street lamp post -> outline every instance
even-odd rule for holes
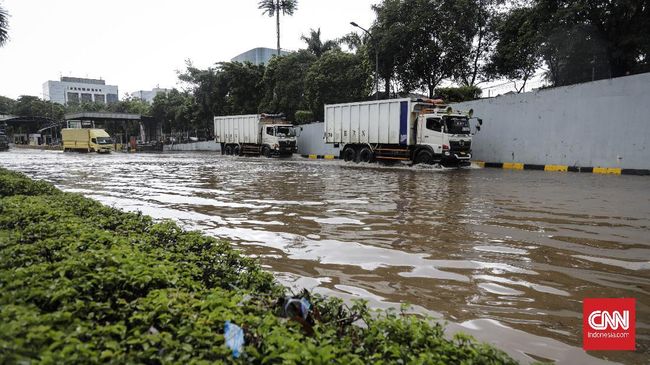
[[[379,76],[378,67],[378,46],[379,46],[374,36],[366,29],[365,29],[354,22],[350,22],[351,25],[360,29],[366,33],[373,41],[375,44],[375,88],[376,100],[380,99],[379,98],[378,81]]]

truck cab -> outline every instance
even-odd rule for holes
[[[415,144],[425,146],[429,146],[435,155],[440,156],[442,165],[454,165],[465,166],[470,164],[471,154],[471,139],[469,119],[467,115],[452,113],[446,111],[442,112],[427,111],[419,115],[417,119],[416,129],[414,134],[416,139]]]
[[[101,130],[91,130],[90,133],[91,140],[90,141],[90,146],[92,150],[98,153],[110,153],[113,148],[113,141],[111,137],[105,131],[100,129]]]
[[[284,123],[280,124],[273,123],[271,124],[263,124],[261,133],[262,135],[262,155],[269,157],[273,155],[290,155],[297,152],[297,145],[296,132],[293,125]]]

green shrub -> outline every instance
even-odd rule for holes
[[[436,97],[443,99],[446,103],[469,101],[479,99],[482,93],[481,87],[473,86],[462,86],[459,87],[436,88],[435,93]]]
[[[121,212],[75,194],[63,193],[45,183],[33,182],[21,175],[0,169],[0,258],[0,363],[72,364],[121,363],[167,364],[228,362],[233,363],[334,363],[355,364],[378,363],[462,363],[491,364],[514,363],[507,355],[489,346],[477,343],[465,336],[446,338],[442,326],[431,319],[388,312],[370,312],[363,302],[347,308],[339,298],[309,297],[315,309],[313,327],[279,316],[283,310],[277,299],[285,297],[285,290],[252,259],[242,255],[226,243],[194,232],[186,232],[170,221],[156,222],[142,214]],[[240,326],[245,330],[246,345],[240,358],[235,359],[226,345],[223,333],[226,319]]]
[[[315,120],[313,112],[312,112],[308,110],[297,110],[295,114],[295,124],[305,124],[314,122]]]

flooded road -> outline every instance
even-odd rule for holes
[[[78,192],[120,209],[137,210],[157,218],[171,218],[192,229],[231,241],[249,255],[256,256],[287,286],[304,287],[333,296],[368,299],[373,306],[384,307],[408,301],[418,310],[448,321],[450,332],[461,330],[497,345],[521,361],[547,360],[575,364],[609,361],[640,364],[650,362],[650,180],[646,177],[484,169],[450,170],[423,168],[361,166],[338,161],[288,160],[225,157],[214,153],[80,155],[49,151],[15,150],[0,154],[0,165],[53,183],[65,191]],[[588,297],[633,297],[637,299],[637,352],[586,352],[582,350],[582,299]]]

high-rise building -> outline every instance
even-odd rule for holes
[[[275,55],[277,55],[277,50],[269,48],[259,47],[260,48],[255,48],[245,52],[231,59],[231,62],[250,62],[256,65],[267,64],[270,59]],[[290,52],[283,50],[281,50],[279,55],[284,56],[290,54]]]
[[[63,105],[76,104],[87,102],[108,103],[113,103],[118,102],[118,85],[106,85],[105,81],[100,79],[94,79],[70,77],[61,77],[59,82],[50,80],[43,84],[43,95],[45,100],[49,100]]]

